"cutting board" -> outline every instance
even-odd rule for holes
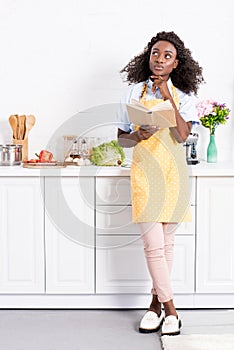
[[[53,169],[64,168],[67,166],[63,164],[65,163],[55,162],[57,163],[23,163],[23,167],[25,168],[36,169]]]

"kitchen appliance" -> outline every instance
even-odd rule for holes
[[[22,145],[8,144],[4,145],[0,145],[0,166],[9,166],[20,165],[22,162]]]
[[[187,164],[192,165],[198,164],[199,162],[197,154],[197,147],[198,137],[198,133],[190,133],[190,134],[186,141],[184,145],[186,148],[186,158]]]

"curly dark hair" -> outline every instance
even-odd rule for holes
[[[142,53],[134,57],[119,73],[126,73],[125,81],[129,82],[129,84],[133,83],[137,83],[145,81],[149,78],[152,73],[149,67],[149,62],[151,50],[154,44],[159,41],[167,41],[173,44],[176,49],[177,53],[177,58],[179,62],[178,66],[174,69],[170,75],[171,80],[173,85],[185,93],[193,92],[197,95],[198,88],[201,83],[205,81],[202,75],[202,69],[199,65],[193,58],[190,50],[185,47],[184,43],[173,31],[169,32],[162,31],[158,33],[150,40]]]

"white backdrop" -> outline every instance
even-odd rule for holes
[[[0,143],[10,142],[12,136],[8,118],[12,114],[34,114],[37,119],[36,123],[29,136],[29,148],[31,156],[45,147],[57,129],[78,112],[97,105],[117,103],[126,86],[121,79],[119,71],[133,56],[141,52],[151,38],[160,30],[175,31],[192,51],[194,57],[202,65],[206,84],[199,89],[199,99],[213,98],[226,103],[234,112],[234,64],[233,60],[234,42],[233,18],[234,14],[234,0],[213,1],[211,5],[202,0],[192,2],[184,0],[162,2],[155,0],[138,1],[134,0],[111,1],[107,0],[37,0],[0,0],[0,38],[1,42],[0,73]],[[234,160],[234,123],[233,112],[227,125],[218,127],[216,134],[220,160]],[[204,158],[208,140],[208,129],[199,126],[198,131],[200,135],[199,144],[200,157]]]

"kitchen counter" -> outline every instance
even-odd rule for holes
[[[19,177],[44,176],[92,176],[96,177],[103,176],[130,176],[130,166],[123,167],[85,166],[68,166],[65,168],[61,168],[53,169],[53,167],[49,168],[37,169],[25,168],[22,166],[0,166],[0,176],[4,177],[15,176]],[[196,165],[189,165],[188,167],[190,176],[234,176],[234,162],[224,162],[212,163],[202,162]]]

